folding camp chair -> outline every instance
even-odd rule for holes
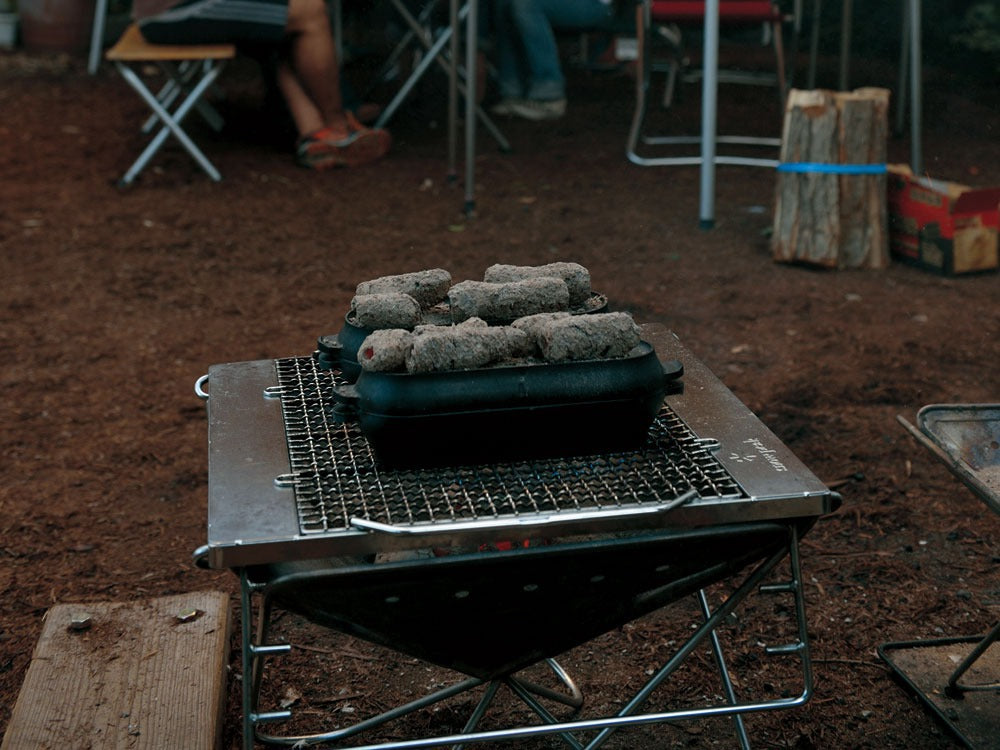
[[[120,39],[106,54],[106,58],[114,63],[119,72],[154,112],[142,126],[142,132],[150,133],[159,125],[159,129],[144,150],[120,180],[120,185],[129,185],[147,165],[169,136],[173,135],[206,173],[216,182],[222,178],[218,171],[182,128],[182,121],[192,109],[196,109],[206,122],[218,132],[224,123],[218,112],[203,98],[220,74],[225,62],[235,57],[236,49],[233,44],[187,45],[163,45],[151,44],[144,39],[138,27],[133,24],[128,27]],[[132,66],[155,64],[168,76],[166,83],[155,95]]]
[[[626,151],[629,160],[641,166],[694,165],[701,163],[701,156],[645,156],[638,153],[639,145],[656,146],[692,145],[701,143],[701,136],[645,136],[644,131],[652,73],[664,69],[667,77],[663,106],[669,105],[674,89],[682,71],[680,35],[669,28],[692,23],[704,23],[706,2],[690,0],[641,0],[637,6],[636,27],[638,43],[636,103]],[[719,82],[776,84],[782,102],[787,86],[785,71],[786,66],[782,28],[790,20],[798,24],[798,0],[795,14],[786,15],[773,0],[721,0],[719,4],[719,24],[727,26],[765,25],[775,51],[776,63],[775,74],[766,76],[734,71],[712,71]],[[764,138],[737,135],[716,137],[717,143],[747,146],[780,146],[780,138]],[[775,167],[777,160],[721,155],[715,157],[716,163]],[[652,47],[663,36],[665,32],[673,54],[664,67],[654,65]]]

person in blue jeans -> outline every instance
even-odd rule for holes
[[[588,30],[609,27],[614,20],[616,11],[612,0],[493,0],[495,4],[495,24],[494,28],[496,51],[495,62],[501,101],[492,108],[493,114],[517,116],[536,121],[557,119],[566,112],[566,89],[554,30]]]

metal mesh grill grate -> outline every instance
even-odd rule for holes
[[[700,498],[745,498],[746,494],[710,451],[715,442],[699,439],[665,403],[651,427],[646,447],[639,451],[566,459],[550,459],[484,466],[387,471],[378,466],[358,424],[336,424],[332,419],[334,373],[320,369],[312,357],[277,359],[278,386],[269,395],[280,396],[292,473],[278,478],[279,484],[293,487],[302,534],[313,534],[349,528],[351,517],[398,526],[439,522],[510,518],[524,514],[613,509],[667,503],[694,488]]]

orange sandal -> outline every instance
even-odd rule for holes
[[[309,134],[300,139],[297,146],[297,160],[300,165],[317,170],[323,170],[344,167],[354,167],[376,161],[384,156],[391,146],[391,137],[387,130],[379,129],[370,129],[360,124],[351,112],[346,112],[347,132],[334,130],[331,126]]]

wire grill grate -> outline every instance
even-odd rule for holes
[[[668,503],[694,488],[700,498],[746,498],[745,492],[713,455],[714,441],[700,439],[665,403],[651,428],[643,450],[611,454],[440,469],[388,470],[380,468],[358,425],[335,423],[331,417],[336,373],[320,369],[312,356],[276,359],[278,385],[269,395],[280,397],[291,472],[277,479],[280,484],[293,488],[301,533],[313,534],[349,528],[351,517],[400,526],[459,521],[507,518],[528,514],[611,509]]]

